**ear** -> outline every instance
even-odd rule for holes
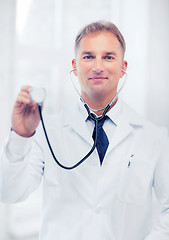
[[[75,75],[76,77],[77,75],[76,64],[76,60],[74,58],[72,61],[72,65],[73,71]]]
[[[123,61],[122,64],[121,70],[122,69],[120,77],[121,78],[124,76],[125,72],[123,72],[127,70],[127,65],[128,65],[127,61]]]

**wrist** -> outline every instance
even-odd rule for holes
[[[29,132],[23,133],[25,132],[21,133],[17,131],[11,127],[11,131],[13,131],[17,134],[22,137],[28,138],[33,136],[34,135],[36,131],[34,130],[33,132]]]

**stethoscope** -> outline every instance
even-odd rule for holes
[[[48,136],[43,119],[42,112],[42,103],[44,102],[46,95],[46,90],[43,88],[32,88],[30,91],[30,96],[31,100],[37,104],[38,106],[39,113],[42,126],[50,151],[56,163],[62,168],[67,170],[71,170],[77,167],[83,163],[86,159],[88,159],[95,149],[97,144],[98,132],[98,122],[103,119],[110,108],[117,98],[119,94],[123,88],[127,78],[127,73],[122,68],[122,70],[125,74],[125,78],[122,85],[121,86],[117,92],[115,96],[111,101],[111,102],[107,104],[107,106],[102,109],[97,110],[90,108],[86,102],[84,101],[76,87],[73,82],[71,77],[71,79],[71,80],[77,92],[80,97],[80,99],[88,113],[88,117],[94,121],[95,125],[96,132],[95,133],[95,139],[92,147],[90,151],[78,162],[74,165],[69,167],[67,166],[65,166],[58,161],[54,153],[48,137]],[[103,114],[101,116],[97,117],[94,116],[91,111],[97,111],[95,112],[102,111],[104,110]],[[76,69],[74,69],[70,71],[70,77],[71,75],[71,73]]]

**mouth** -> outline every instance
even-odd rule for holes
[[[105,77],[97,76],[93,76],[88,78],[90,80],[97,81],[101,81],[109,78]]]

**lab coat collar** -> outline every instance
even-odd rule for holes
[[[117,102],[116,103],[106,114],[115,125],[118,126],[121,122],[123,119],[125,122],[127,121],[130,125],[134,127],[138,127],[142,126],[144,121],[142,117],[138,114],[130,107],[120,99],[118,98]],[[79,98],[79,102],[78,100],[77,105],[78,109],[83,116],[83,120],[87,120],[88,119],[88,115],[87,111],[84,106],[81,100]],[[123,118],[122,117],[123,115]]]
[[[121,101],[121,117],[124,117],[124,120],[128,122],[133,128],[142,127],[144,124],[145,120],[133,109],[125,103]]]
[[[113,107],[107,114],[112,121],[113,121],[117,128],[114,135],[109,147],[110,150],[114,147],[126,137],[127,137],[134,128],[142,127],[144,121],[143,120],[138,114],[134,112],[134,110],[129,107],[129,106],[118,99],[117,103],[113,106]],[[93,145],[93,142],[92,135],[87,129],[87,123],[86,121],[88,117],[88,114],[83,104],[79,99],[75,104],[75,106],[68,111],[67,111],[65,116],[64,119],[64,125],[65,127],[70,126],[77,134],[83,138],[91,145]]]
[[[114,134],[110,142],[109,148],[108,149],[107,154],[115,147],[124,139],[128,137],[132,131],[136,128],[139,128],[143,126],[143,120],[138,114],[134,112],[134,110],[130,108],[127,104],[124,103],[120,100],[119,99],[115,106],[109,111],[108,115],[116,124],[116,129]],[[115,112],[113,112],[114,108],[113,110],[114,107],[116,108]]]

